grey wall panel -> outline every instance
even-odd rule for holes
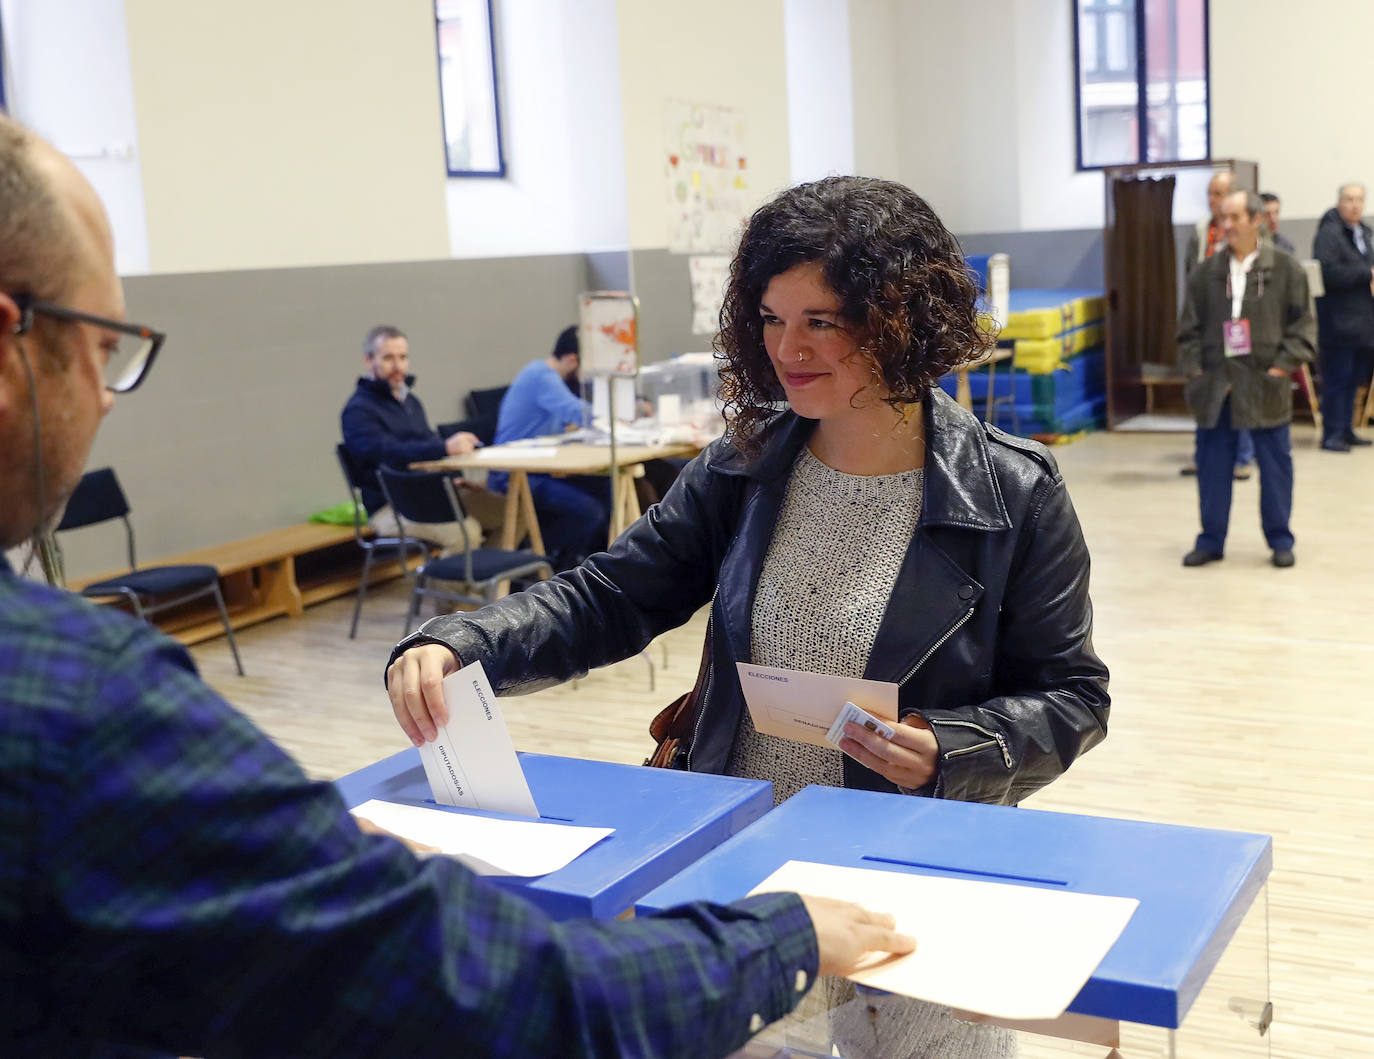
[[[692,305],[688,255],[671,253],[665,249],[633,250],[633,268],[634,292],[639,300],[639,342],[643,363],[653,363],[681,353],[710,350],[712,336],[692,334]]]
[[[588,262],[582,254],[507,259],[462,260],[139,277],[125,280],[129,318],[167,331],[169,339],[148,381],[134,394],[120,396],[99,435],[88,466],[115,466],[133,505],[141,559],[151,559],[303,521],[311,512],[346,499],[332,449],[339,439],[339,414],[361,370],[363,336],[374,323],[394,323],[409,334],[417,388],[433,423],[462,417],[462,398],[470,388],[505,385],[526,361],[546,354],[559,330],[576,320],[577,295],[588,286]],[[112,526],[63,535],[69,575],[77,576],[122,564],[120,535]]]
[[[963,235],[958,237],[966,254],[1006,253],[1010,256],[1011,280],[1014,288],[1101,289],[1103,284],[1103,237],[1100,229],[1073,229],[1054,231],[1033,231]]]
[[[586,255],[589,289],[599,290],[628,291],[632,289],[630,270],[630,251],[617,251],[590,253]]]

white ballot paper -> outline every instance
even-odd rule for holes
[[[436,803],[535,817],[540,816],[519,762],[494,693],[480,662],[475,662],[444,678],[443,688],[449,715],[448,723],[438,729],[436,740],[423,744],[418,750]]]
[[[882,721],[895,725],[898,721],[898,688],[897,683],[822,674],[736,662],[744,697],[755,727],[759,732],[821,746],[828,746],[827,733],[847,703],[853,703]]]
[[[897,930],[917,939],[914,953],[897,957],[874,954],[849,979],[871,987],[1006,1020],[1053,1019],[1062,1014],[1123,931],[1139,903],[1137,899],[1077,893],[1071,891],[794,861],[788,861],[751,892],[791,891],[846,900],[895,917]]]
[[[462,862],[477,874],[534,877],[556,872],[613,832],[615,828],[578,826],[537,821],[511,821],[372,799],[350,811],[396,835],[432,847]]]

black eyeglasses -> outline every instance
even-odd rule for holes
[[[22,313],[17,333],[26,334],[32,329],[34,315],[42,315],[56,319],[85,323],[117,334],[120,338],[110,352],[104,368],[105,387],[115,393],[125,393],[134,389],[143,381],[165,339],[165,334],[144,326],[128,323],[75,310],[37,299],[27,295],[18,295],[13,298]]]

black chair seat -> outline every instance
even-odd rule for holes
[[[125,588],[142,596],[157,596],[189,591],[207,586],[218,579],[218,572],[215,567],[208,565],[176,565],[133,570],[126,574],[86,586],[82,593],[89,596],[119,595]]]
[[[531,551],[509,551],[501,549],[478,548],[471,551],[473,579],[479,583],[498,578],[511,571],[526,567],[536,566],[547,561],[545,557]],[[466,559],[463,553],[429,561],[424,567],[424,576],[449,581],[465,581],[467,576]]]

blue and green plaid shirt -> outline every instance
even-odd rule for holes
[[[556,922],[443,857],[420,861],[391,838],[360,834],[331,784],[309,781],[291,759],[199,679],[185,650],[140,622],[15,576],[0,560],[0,1051],[8,1057],[174,1054],[206,1056],[610,1056],[723,1054],[745,1042],[756,1013],[769,1022],[789,1012],[817,968],[816,938],[796,896],[770,895],[727,907],[697,905],[636,922]]]

